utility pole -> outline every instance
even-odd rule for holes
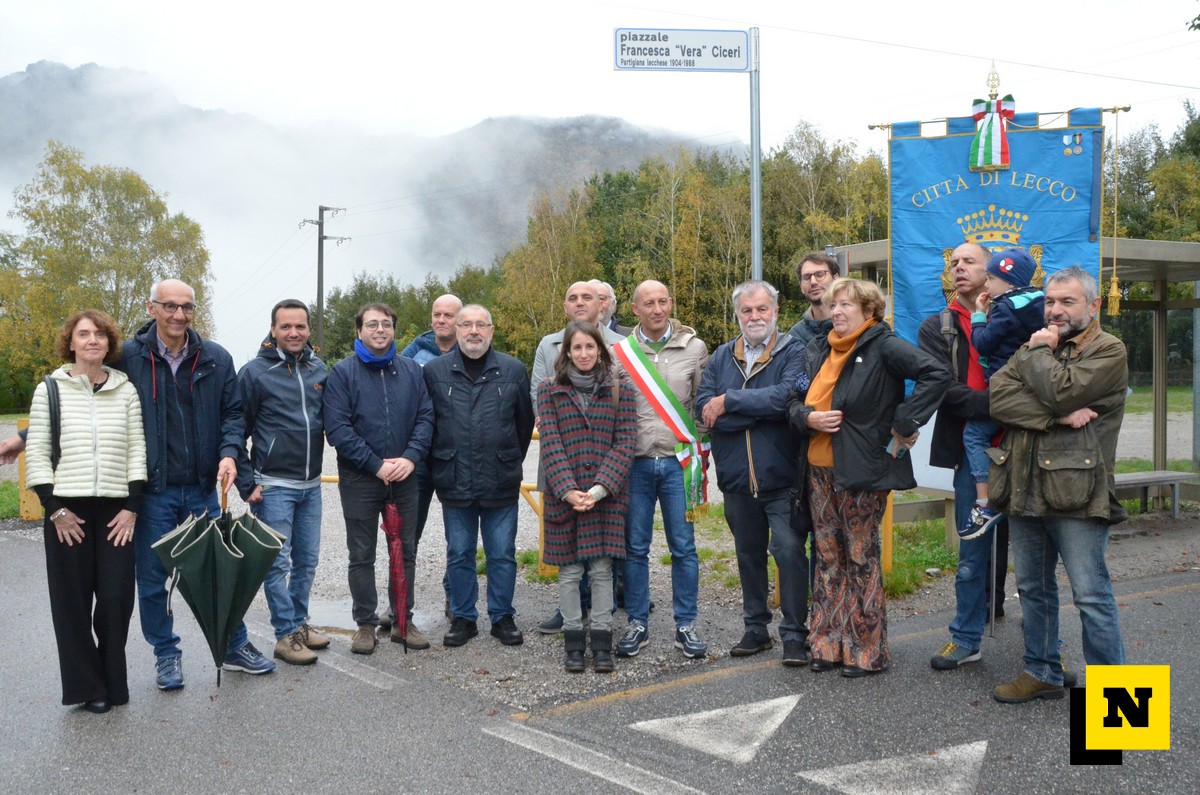
[[[339,244],[352,238],[347,237],[331,236],[324,235],[325,212],[329,212],[331,218],[336,216],[339,212],[344,212],[346,208],[341,208],[319,205],[318,220],[305,219],[301,223],[301,227],[305,224],[315,224],[317,228],[317,303],[315,331],[315,346],[319,351],[323,346],[324,304],[324,264],[323,260],[324,242],[328,240],[332,240]]]

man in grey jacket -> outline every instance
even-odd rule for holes
[[[1063,698],[1063,674],[1058,647],[1059,599],[1055,571],[1061,557],[1082,624],[1084,657],[1088,665],[1123,665],[1126,661],[1118,612],[1105,559],[1109,526],[1127,517],[1115,495],[1113,471],[1118,435],[1123,418],[1128,376],[1124,343],[1101,330],[1098,315],[1101,302],[1095,278],[1077,266],[1050,274],[1045,283],[1045,327],[1035,332],[990,381],[991,416],[1006,429],[999,449],[988,450],[993,463],[989,497],[1009,517],[1011,542],[1022,609],[1025,645],[1024,670],[1017,679],[994,688],[995,700],[1010,703]]]
[[[630,507],[626,522],[626,547],[624,605],[629,619],[626,632],[616,647],[617,656],[634,657],[648,641],[649,593],[649,557],[656,503],[662,506],[664,531],[671,557],[676,648],[689,658],[705,657],[707,649],[696,631],[699,568],[691,512],[704,502],[705,429],[695,423],[695,398],[708,356],[708,348],[692,329],[672,317],[674,302],[665,284],[652,280],[641,283],[633,293],[632,309],[639,321],[631,337],[613,346],[617,367],[629,373],[637,398],[637,440],[629,487]],[[677,458],[677,450],[687,454],[686,464]]]
[[[805,347],[814,337],[828,334],[832,327],[829,311],[822,300],[827,290],[840,275],[837,259],[822,252],[813,251],[804,255],[796,267],[797,276],[802,293],[810,303],[810,307],[796,324],[789,330],[789,334],[797,338]]]

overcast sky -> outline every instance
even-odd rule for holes
[[[1133,105],[1120,124],[1132,129],[1154,120],[1170,133],[1183,117],[1181,100],[1200,96],[1200,33],[1185,29],[1200,10],[1195,0],[1053,2],[1017,0],[991,5],[951,2],[814,2],[678,0],[518,0],[514,2],[346,2],[211,0],[203,3],[154,0],[44,0],[0,4],[0,75],[43,59],[145,70],[163,81],[188,105],[250,113],[276,125],[303,125],[331,120],[373,132],[449,133],[491,116],[528,115],[555,117],[597,113],[705,137],[749,137],[749,78],[744,74],[632,73],[613,70],[614,27],[760,29],[763,148],[779,145],[800,118],[818,121],[828,133],[883,150],[884,133],[868,131],[867,124],[968,114],[971,100],[986,95],[986,74],[994,58],[1004,93],[1013,93],[1019,110],[1055,111],[1080,106]]]
[[[1200,33],[1186,30],[1200,10],[1197,0],[1096,0],[1061,3],[1015,0],[989,6],[962,2],[895,3],[866,0],[831,2],[672,0],[519,0],[510,3],[353,0],[345,3],[262,0],[172,2],[161,0],[31,0],[0,3],[0,76],[42,60],[144,71],[190,106],[247,113],[280,128],[338,125],[376,134],[446,135],[496,116],[570,117],[587,114],[620,117],[634,124],[684,133],[699,145],[750,139],[748,75],[614,71],[614,28],[760,29],[763,151],[780,146],[801,119],[818,123],[829,138],[855,139],[863,148],[886,152],[886,132],[867,129],[869,124],[968,115],[973,99],[987,96],[986,78],[993,59],[1001,79],[1000,93],[1014,95],[1018,110],[1048,113],[1079,107],[1133,106],[1119,121],[1121,134],[1155,122],[1169,136],[1184,118],[1183,101],[1200,99]],[[250,244],[187,199],[170,175],[155,174],[153,185],[172,196],[172,208],[201,222],[215,262],[218,336],[241,358],[252,354],[274,294],[231,297],[226,285],[243,285],[248,272],[291,266],[305,286],[311,283],[311,228],[296,232],[296,219],[312,216],[314,201],[281,209],[281,218],[253,218],[257,239]],[[327,287],[349,282],[349,266],[327,274]],[[336,202],[358,206],[380,196],[337,196]]]

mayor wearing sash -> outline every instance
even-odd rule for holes
[[[637,439],[629,486],[630,505],[626,520],[625,607],[629,623],[616,649],[617,656],[634,657],[649,640],[649,558],[656,502],[661,506],[665,536],[671,557],[675,646],[688,658],[705,657],[707,650],[696,630],[699,570],[692,518],[695,509],[706,502],[704,471],[708,448],[706,430],[697,426],[694,415],[695,396],[708,358],[708,348],[693,329],[672,318],[673,300],[665,284],[651,280],[642,283],[634,290],[632,308],[639,321],[630,336],[612,347],[617,367],[628,375],[637,399]]]

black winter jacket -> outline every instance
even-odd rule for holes
[[[479,501],[485,507],[495,507],[517,501],[523,474],[523,465],[534,427],[534,412],[530,397],[529,379],[523,364],[511,356],[489,349],[485,355],[484,369],[478,380],[472,381],[465,370],[461,350],[456,350],[429,361],[422,371],[435,413],[435,427],[429,463],[434,486],[441,501],[449,504]]]
[[[989,391],[977,390],[966,385],[971,352],[969,341],[956,315],[951,311],[951,326],[954,337],[957,341],[957,369],[953,368],[951,362],[951,344],[942,332],[943,312],[927,317],[918,329],[918,346],[953,373],[957,372],[957,378],[953,378],[947,387],[933,426],[929,464],[936,467],[955,469],[962,463],[964,454],[963,431],[967,420],[985,420],[989,418]]]
[[[203,340],[191,329],[187,330],[189,356],[180,366],[191,371],[192,416],[196,469],[200,485],[215,485],[220,460],[226,456],[237,460],[243,449],[245,436],[241,399],[231,356],[222,346],[210,340]],[[170,423],[168,416],[167,379],[173,377],[170,365],[159,355],[156,321],[149,321],[124,343],[117,367],[125,372],[137,390],[141,402],[147,449],[148,493],[161,492],[167,485],[167,433]]]
[[[281,351],[268,333],[254,359],[244,365],[238,373],[238,381],[243,404],[246,437],[254,441],[249,456],[243,455],[239,461],[238,489],[245,499],[256,487],[255,474],[293,481],[311,481],[321,475],[324,447],[323,398],[329,370],[307,345],[298,357]]]
[[[834,388],[831,409],[844,412],[840,430],[832,435],[835,491],[876,491],[915,488],[911,459],[906,455],[894,459],[887,450],[892,441],[892,429],[903,436],[910,436],[934,414],[951,379],[949,371],[930,356],[895,335],[886,324],[880,323],[864,332],[841,371]],[[788,406],[789,419],[793,428],[807,437],[813,434],[806,421],[812,409],[799,394],[793,393]],[[831,352],[828,337],[818,337],[811,342],[806,352],[809,378],[814,379]],[[913,393],[905,399],[905,379],[916,381]]]
[[[703,374],[696,398],[696,413],[699,418],[710,400],[724,394],[726,411],[710,430],[712,453],[716,467],[718,486],[722,492],[737,492],[761,497],[786,496],[795,478],[797,454],[796,438],[788,426],[786,410],[788,397],[804,367],[804,350],[795,337],[778,331],[769,358],[757,360],[750,376],[745,377],[741,361],[734,357],[742,337],[721,345],[710,358]]]

